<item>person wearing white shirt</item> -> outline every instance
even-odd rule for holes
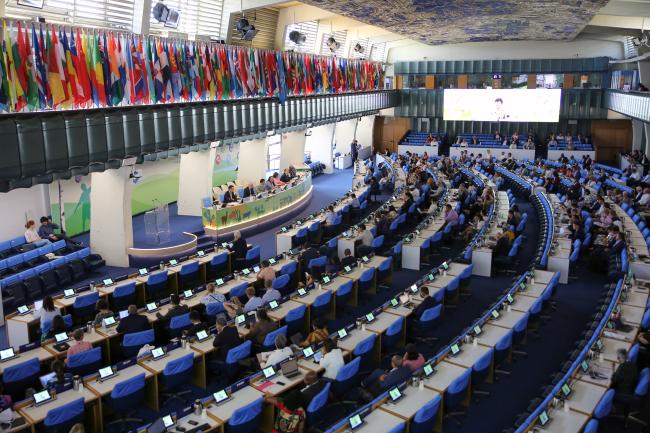
[[[639,205],[644,206],[649,205],[650,203],[650,188],[645,188],[643,194],[639,200]]]
[[[334,211],[334,207],[332,205],[328,206],[327,211],[325,215],[325,224],[328,225],[332,225],[337,215]]]
[[[416,200],[419,198],[420,194],[420,190],[414,186],[410,190],[414,200]]]
[[[289,347],[286,346],[287,340],[284,335],[278,335],[275,339],[276,350],[270,352],[266,352],[262,354],[262,358],[264,361],[263,368],[276,365],[290,358],[293,354],[293,350]]]
[[[216,292],[216,287],[214,283],[210,283],[206,285],[206,293],[201,299],[201,304],[206,305],[214,303],[219,303],[223,304],[227,300],[223,294]]]
[[[329,338],[323,342],[323,351],[324,355],[319,364],[325,371],[323,375],[325,379],[335,380],[340,370],[345,364],[342,351],[334,346],[334,342]]]
[[[44,296],[41,308],[37,310],[33,315],[40,320],[41,330],[43,330],[43,326],[47,323],[51,323],[55,316],[62,314],[59,309],[55,307],[52,296]]]
[[[36,225],[34,220],[29,220],[25,225],[26,230],[24,235],[26,242],[34,245],[37,247],[45,246],[51,243],[48,239],[42,239],[38,233],[36,229]]]

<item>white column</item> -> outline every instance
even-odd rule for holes
[[[121,167],[123,168],[91,174],[91,204],[90,245],[93,252],[101,255],[108,265],[126,267],[129,263],[127,250],[133,246],[133,242],[131,201],[132,199],[132,183],[130,179],[131,167]]]
[[[304,164],[305,142],[306,142],[305,131],[299,131],[295,132],[282,133],[280,164],[280,168],[283,169],[292,165],[295,167],[299,167]]]
[[[135,2],[133,19],[132,20],[132,31],[137,34],[145,35],[149,34],[150,23],[150,19],[152,7],[152,0],[141,0]]]
[[[356,129],[356,138],[362,149],[365,148],[370,148],[369,155],[371,152],[373,141],[373,135],[375,115],[361,117],[363,118],[358,122]]]
[[[255,185],[259,184],[259,179],[266,178],[268,150],[267,138],[259,139],[241,142],[239,150],[238,183],[246,183],[251,182]]]
[[[335,133],[334,152],[338,152],[342,155],[351,153],[351,143],[354,139],[357,128],[357,118],[353,119],[341,121],[336,123]]]
[[[214,159],[215,153],[215,149],[210,149],[181,155],[180,162],[178,204],[178,215],[202,216],[202,199],[205,197],[211,197],[212,181]]]
[[[641,149],[643,138],[643,133],[644,123],[638,120],[632,119],[632,130],[633,134],[632,139],[633,139],[632,144],[632,149],[637,150]]]
[[[643,143],[641,149],[643,149],[646,155],[650,158],[650,124],[646,123],[644,123],[645,133],[645,143]]]
[[[332,150],[335,128],[335,124],[328,124],[312,128],[311,129],[311,135],[306,137],[306,142],[305,147],[311,149],[311,161],[319,161],[325,165],[324,173],[329,174],[333,173],[333,148]]]
[[[645,61],[641,61],[637,62],[638,64],[640,83],[643,83],[647,88],[650,82],[650,60],[643,60]]]

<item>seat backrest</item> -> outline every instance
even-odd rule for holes
[[[281,267],[280,271],[280,275],[290,275],[294,273],[296,271],[297,267],[297,262],[293,261],[292,261],[288,263],[287,263]]]
[[[186,313],[181,315],[175,316],[170,319],[169,327],[173,330],[189,327],[193,324],[190,319],[190,313]]]
[[[132,333],[128,333],[124,335],[123,340],[123,346],[128,347],[141,346],[145,344],[153,343],[155,340],[155,334],[153,329]]]
[[[447,393],[452,395],[461,393],[465,391],[468,387],[471,376],[472,369],[468,368],[458,377],[451,382],[447,390]]]
[[[243,343],[230,349],[227,354],[226,359],[226,364],[232,364],[236,363],[241,360],[247,358],[251,355],[252,345],[252,341],[248,340]]]
[[[181,357],[170,361],[166,364],[162,374],[165,376],[171,376],[186,373],[187,371],[192,369],[194,362],[194,357],[193,353],[189,353]]]
[[[491,366],[492,362],[492,358],[494,354],[494,348],[491,348],[483,355],[473,364],[472,369],[475,372],[480,372],[485,370]]]
[[[69,368],[74,368],[83,366],[98,362],[101,360],[102,355],[101,351],[101,347],[97,347],[90,350],[73,354],[68,357],[67,362]]]
[[[180,271],[180,275],[187,275],[191,274],[196,273],[199,271],[199,262],[195,261],[189,263],[183,264]]]
[[[44,420],[45,426],[55,426],[67,423],[69,421],[81,416],[84,412],[85,408],[84,401],[84,396],[58,407],[52,409],[48,411]]]
[[[392,266],[393,257],[391,256],[389,256],[386,260],[382,261],[377,269],[381,272],[389,270]]]
[[[332,296],[332,292],[328,290],[324,290],[322,294],[318,295],[314,301],[313,306],[314,307],[318,307],[322,306],[327,305],[331,302]]]
[[[343,296],[348,294],[352,292],[353,286],[353,280],[349,280],[344,283],[340,286],[339,287],[336,293],[337,298],[338,297]]]
[[[230,290],[229,294],[231,298],[235,297],[239,297],[245,295],[245,292],[249,285],[250,284],[246,282],[242,282]]]
[[[648,389],[650,384],[650,368],[645,367],[640,373],[639,377],[635,391],[635,395],[641,398],[645,397],[648,393]]]
[[[150,285],[154,285],[161,284],[168,281],[168,271],[164,270],[166,271],[157,272],[149,275],[147,279],[147,284]]]
[[[331,385],[328,381],[324,386],[323,389],[314,396],[309,403],[307,407],[307,413],[313,413],[318,411],[326,405],[328,400]]]
[[[365,338],[356,345],[353,352],[353,356],[362,356],[370,352],[373,348],[375,344],[377,334],[373,333]]]
[[[509,330],[506,334],[499,339],[495,345],[495,350],[497,351],[501,351],[509,349],[512,346],[513,330]]]
[[[227,262],[229,255],[226,251],[221,253],[217,254],[212,257],[210,264],[214,266]]]
[[[372,280],[374,276],[375,270],[375,268],[367,268],[369,269],[364,270],[359,279],[360,282],[367,282]]]
[[[359,370],[361,359],[361,357],[355,357],[353,360],[341,367],[336,377],[336,382],[343,382],[351,378],[357,374]]]
[[[442,309],[442,305],[437,305],[435,306],[427,309],[421,314],[420,318],[420,322],[429,322],[435,320],[440,316]]]
[[[290,276],[286,274],[276,277],[273,281],[272,288],[278,290],[282,289],[283,288],[288,284],[290,280]]]
[[[294,321],[301,320],[305,317],[306,309],[306,305],[302,304],[290,310],[287,314],[285,318],[285,323],[289,323]]]
[[[435,417],[438,412],[440,408],[442,398],[440,394],[437,394],[434,398],[420,408],[416,413],[413,420],[414,424],[421,424],[427,422],[431,420]]]
[[[74,305],[75,309],[87,307],[96,304],[99,298],[99,292],[92,292],[75,298]]]
[[[320,256],[309,261],[308,266],[309,268],[316,267],[322,267],[326,266],[327,262],[327,256]]]
[[[18,364],[4,368],[2,379],[4,383],[10,383],[20,381],[27,378],[37,376],[40,372],[40,362],[38,357],[34,357]]]
[[[593,416],[598,419],[602,419],[608,416],[611,412],[613,405],[613,401],[615,390],[610,388],[603,396],[595,408],[593,412]]]
[[[256,245],[251,248],[246,254],[246,260],[252,260],[259,259],[261,250],[260,246]]]
[[[132,283],[125,284],[118,286],[114,289],[113,294],[112,293],[113,298],[120,297],[129,296],[134,294],[136,289],[136,283],[134,282],[130,282]]]
[[[288,327],[289,326],[285,325],[275,330],[268,333],[265,338],[263,344],[266,347],[273,346],[275,341],[275,338],[279,335],[284,335],[286,338],[287,334]]]
[[[397,316],[398,319],[393,322],[386,330],[385,335],[388,336],[392,336],[402,332],[403,325],[404,321],[404,317],[402,316]]]
[[[261,397],[256,400],[244,406],[240,407],[233,412],[231,417],[228,422],[228,426],[235,426],[247,423],[253,421],[257,417],[261,415],[264,399]]]

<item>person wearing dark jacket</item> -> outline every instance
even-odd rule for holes
[[[372,373],[366,379],[362,381],[362,387],[374,397],[391,388],[400,385],[412,376],[410,369],[402,365],[402,357],[398,355],[394,355],[391,359],[391,370],[386,372],[382,370],[376,370]]]
[[[613,374],[611,380],[611,388],[615,390],[615,401],[622,403],[628,403],[634,396],[635,390],[638,380],[638,370],[635,362],[629,360],[627,350],[621,348],[617,350],[617,360],[619,365]]]
[[[499,256],[507,256],[509,252],[510,248],[510,242],[507,236],[503,233],[501,233],[493,249],[493,254],[498,257]]]
[[[185,331],[186,335],[192,337],[196,335],[200,331],[204,330],[208,330],[209,326],[204,322],[201,321],[201,316],[198,310],[191,310],[190,313],[190,318],[192,325]]]
[[[236,327],[232,326],[229,326],[225,318],[219,317],[216,321],[216,327],[217,333],[214,338],[212,346],[218,349],[217,358],[224,361],[229,350],[243,343],[243,341],[240,337]]]
[[[246,240],[242,236],[238,230],[234,232],[234,238],[232,246],[229,250],[233,252],[233,259],[245,259],[248,248]]]
[[[344,257],[341,261],[341,266],[343,269],[346,265],[351,267],[355,265],[356,263],[356,258],[351,254],[351,250],[347,247],[344,251]]]
[[[419,320],[422,314],[428,309],[436,306],[435,300],[430,296],[429,292],[429,288],[423,285],[420,289],[420,296],[422,300],[413,310],[411,318]]]
[[[584,241],[585,235],[584,231],[579,222],[578,221],[574,221],[569,229],[570,231],[570,235],[569,237],[573,243],[576,240]]]
[[[316,372],[310,371],[305,374],[304,381],[304,387],[300,391],[302,397],[303,403],[303,407],[308,407],[311,401],[318,393],[322,391],[326,383],[324,380],[320,380]]]
[[[224,195],[223,205],[224,204],[225,205],[229,203],[236,202],[237,202],[239,198],[238,197],[233,185],[230,185]]]
[[[140,332],[151,329],[151,325],[147,317],[143,315],[138,314],[138,310],[136,305],[129,305],[128,310],[128,316],[127,316],[120,320],[116,330],[118,333],[125,334]]]
[[[319,253],[317,249],[312,246],[311,246],[306,249],[300,254],[300,263],[301,269],[306,270],[308,270],[308,267],[310,260],[314,259],[319,257]]]
[[[246,198],[250,196],[254,197],[256,196],[256,192],[254,187],[252,183],[249,183],[245,189],[244,187],[243,194],[243,198]]]
[[[159,311],[156,315],[159,320],[163,320],[168,322],[171,318],[185,314],[189,312],[188,306],[184,305],[180,305],[180,298],[178,294],[173,294],[170,296],[171,306],[163,316]]]

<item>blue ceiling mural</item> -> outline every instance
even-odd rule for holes
[[[407,0],[301,0],[307,3],[335,13],[361,21],[427,44],[433,45],[468,42],[510,40],[572,40],[608,0]]]

